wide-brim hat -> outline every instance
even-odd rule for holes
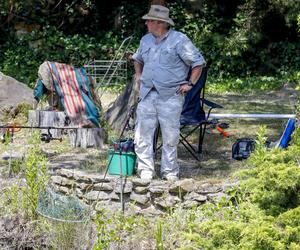
[[[151,7],[148,13],[142,17],[142,19],[147,20],[156,20],[166,22],[170,24],[170,25],[174,25],[173,19],[169,18],[169,9],[166,7],[159,5],[151,5]]]

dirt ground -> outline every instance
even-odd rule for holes
[[[238,119],[219,119],[219,122],[227,123],[230,127],[224,130],[229,133],[229,137],[224,137],[214,128],[208,128],[203,145],[203,152],[200,156],[200,161],[197,162],[190,158],[186,158],[187,154],[183,147],[179,147],[179,159],[184,162],[186,167],[181,168],[182,176],[193,177],[199,179],[213,179],[221,181],[222,179],[227,178],[234,172],[240,169],[245,165],[243,161],[239,161],[232,159],[232,144],[239,138],[251,138],[256,139],[257,133],[262,125],[267,126],[266,132],[266,136],[273,145],[279,140],[287,123],[287,119]],[[298,93],[292,90],[283,89],[279,91],[275,91],[249,94],[224,94],[220,95],[216,94],[208,94],[207,99],[222,105],[223,109],[215,110],[211,113],[241,114],[295,114],[298,100]],[[196,136],[194,141],[197,142]]]
[[[180,167],[181,178],[192,177],[198,179],[208,178],[221,180],[229,176],[244,165],[244,161],[237,161],[232,159],[231,154],[232,146],[236,139],[245,137],[250,138],[255,138],[260,126],[267,125],[266,136],[270,141],[274,143],[279,140],[282,133],[286,125],[287,119],[219,119],[218,122],[227,123],[230,127],[224,130],[229,134],[229,137],[225,137],[214,128],[208,126],[205,135],[202,154],[199,154],[200,161],[196,161],[186,150],[180,143],[178,149],[178,160]],[[229,113],[239,114],[248,113],[295,114],[295,107],[297,103],[297,92],[293,91],[289,91],[285,90],[243,95],[245,94],[229,93],[220,95],[218,94],[207,94],[206,98],[223,106],[223,109],[213,110],[213,113]],[[75,167],[90,172],[103,172],[107,163],[107,149],[112,146],[107,144],[103,150],[72,148],[68,146],[68,138],[64,138],[63,142],[55,141],[46,144],[42,144],[43,150],[46,152],[50,162],[55,163],[62,161],[73,161]],[[11,151],[22,154],[25,150],[24,143],[25,138],[29,131],[23,130],[15,134],[14,142],[7,146],[0,146],[0,156]],[[103,93],[102,98],[103,107],[107,108],[110,102],[115,98],[115,94]],[[196,133],[191,136],[191,143],[196,147],[198,140],[198,135]],[[5,171],[7,164],[5,161],[0,161],[0,173]],[[157,167],[159,168],[160,151],[156,160]],[[123,136],[133,136],[132,131]],[[121,132],[116,131],[115,135]]]

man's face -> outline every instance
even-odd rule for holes
[[[146,21],[145,23],[148,29],[148,32],[152,33],[156,31],[158,27],[159,24],[158,21],[154,20],[146,20]]]

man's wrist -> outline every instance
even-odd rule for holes
[[[189,84],[187,85],[193,87],[194,85],[194,84],[190,79],[187,84]]]
[[[141,75],[142,74],[135,74],[134,78],[135,82],[136,82],[140,81]]]

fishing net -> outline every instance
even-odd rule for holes
[[[89,207],[82,203],[77,197],[64,195],[56,192],[49,186],[44,190],[39,193],[37,212],[47,220],[50,229],[48,233],[49,242],[51,242],[51,249],[76,249],[81,250],[92,249],[93,243],[93,230]]]
[[[59,221],[66,222],[76,223],[77,222],[87,222],[90,217],[90,212],[87,206],[82,203],[77,197],[71,196],[67,196],[56,192],[48,186],[46,189],[40,192],[38,202],[37,212],[41,215],[47,218]]]

